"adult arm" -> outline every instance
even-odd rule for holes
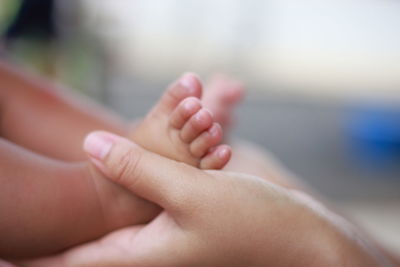
[[[75,245],[98,238],[111,231],[129,225],[147,222],[159,213],[159,208],[152,204],[134,195],[127,192],[119,186],[109,181],[100,173],[92,168],[87,162],[77,163],[68,163],[48,158],[25,149],[0,137],[0,258],[27,258],[53,254]]]
[[[81,144],[86,134],[94,130],[102,129],[122,135],[127,134],[127,124],[120,118],[111,112],[93,103],[86,99],[75,97],[61,90],[55,85],[28,74],[5,62],[0,62],[0,136],[29,149],[54,158],[72,161],[83,160],[85,156],[81,148]]]
[[[150,223],[146,225],[129,227],[112,233],[100,240],[77,247],[58,256],[21,264],[28,266],[198,266],[392,266],[392,262],[371,242],[357,231],[352,225],[307,195],[298,191],[282,188],[255,177],[242,174],[213,171],[206,172],[161,157],[144,150],[125,139],[105,133],[90,134],[91,141],[86,144],[97,144],[86,148],[94,164],[100,169],[113,181],[125,187],[136,194],[163,207],[164,211]]]
[[[0,257],[17,258],[22,256],[43,255],[43,252],[54,253],[61,248],[77,244],[77,240],[85,241],[96,238],[96,232],[104,226],[99,219],[103,217],[99,212],[97,196],[89,176],[82,164],[66,163],[44,157],[31,152],[8,141],[0,138],[0,215]]]

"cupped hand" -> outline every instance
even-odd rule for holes
[[[123,138],[104,132],[94,132],[88,136],[86,149],[92,161],[107,177],[141,197],[159,205],[165,210],[148,224],[129,227],[111,233],[99,240],[73,248],[57,256],[20,263],[27,266],[348,266],[370,266],[375,260],[364,247],[352,240],[351,236],[334,222],[338,218],[321,205],[302,193],[277,186],[256,177],[243,174],[214,171],[204,171],[170,160],[149,152]]]

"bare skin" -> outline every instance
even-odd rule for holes
[[[328,209],[308,195],[299,191],[278,186],[256,177],[243,174],[214,171],[203,171],[165,158],[145,150],[126,139],[104,132],[89,134],[84,145],[91,159],[110,180],[123,186],[132,192],[161,206],[164,211],[148,224],[128,227],[114,232],[97,241],[87,243],[55,256],[31,261],[17,262],[22,266],[191,266],[349,266],[395,266],[371,241],[364,237],[348,222]]]
[[[12,142],[36,152],[57,159],[68,161],[81,161],[86,159],[85,155],[80,146],[86,134],[96,129],[103,129],[123,135],[128,133],[127,123],[111,112],[89,101],[68,94],[53,84],[21,71],[5,63],[0,61],[0,136]]]
[[[54,86],[25,75],[8,67],[4,64],[0,64],[0,77],[2,81],[0,85],[0,106],[1,110],[0,125],[0,135],[40,153],[60,159],[71,161],[79,161],[86,158],[80,147],[84,136],[93,129],[105,129],[125,136],[129,131],[126,123],[116,116],[93,103],[80,102],[55,90]],[[8,151],[13,151],[17,155],[14,167],[10,169],[14,176],[16,168],[23,182],[29,182],[26,175],[30,173],[29,167],[22,171],[20,167],[27,161],[39,171],[47,170],[48,176],[42,174],[42,177],[52,178],[56,175],[69,178],[61,178],[60,185],[69,186],[69,182],[76,183],[86,179],[71,179],[70,177],[86,177],[94,175],[104,178],[102,175],[83,164],[72,165],[42,157],[14,146],[11,150],[4,150],[9,157]],[[287,173],[269,163],[269,158],[263,157],[258,159],[256,166],[249,159],[257,157],[260,153],[254,153],[253,149],[247,147],[243,153],[236,153],[240,158],[236,161],[240,164],[227,166],[240,171],[256,172],[266,179],[282,182],[287,185],[289,180],[285,177]],[[230,110],[238,102],[214,101],[211,96],[232,99],[228,97],[230,91],[239,92],[243,89],[237,87],[233,90],[227,87],[228,83],[224,83],[222,88],[215,86],[222,83],[212,81],[203,99],[204,105],[215,114],[216,121],[220,122],[224,128],[228,125],[224,122],[232,120],[219,119],[232,115],[225,110]],[[148,214],[142,214],[142,218],[136,218],[137,222],[149,220],[159,212],[158,206],[150,204],[146,201],[139,201],[133,195],[133,200],[137,203],[142,203],[133,208],[141,213],[147,210]],[[86,245],[84,249],[76,249],[66,255],[71,262],[95,262],[93,257],[103,259],[94,253],[89,255],[80,252],[86,251]],[[85,218],[86,226],[81,224],[82,228],[88,227],[93,237],[73,233],[77,228],[66,229],[72,237],[77,236],[83,241],[93,239],[98,233],[94,233],[92,224]],[[48,203],[44,193],[42,200],[45,205],[49,205],[48,210],[58,210],[57,203]],[[35,243],[30,243],[38,236],[31,236],[23,247],[35,248]],[[113,245],[116,235],[112,234],[105,239],[107,244]],[[24,97],[19,106],[5,105],[12,102],[17,103],[17,97]],[[21,216],[21,220],[35,221],[35,217]],[[228,104],[226,109],[220,109],[216,102]],[[70,207],[82,205],[72,198]],[[12,145],[1,139],[1,148]],[[16,210],[16,206],[11,205],[10,212],[5,214],[11,214]],[[80,217],[72,216],[65,216],[66,221]],[[50,240],[56,244],[65,241],[61,240]],[[96,209],[91,206],[88,211],[95,213]],[[35,134],[32,129],[43,131],[39,134]],[[268,175],[271,171],[276,174],[274,178]],[[5,202],[1,200],[0,206],[3,210]],[[110,255],[102,251],[104,258]],[[7,169],[3,168],[1,173],[7,173]],[[63,142],[59,141],[59,136],[63,136]],[[78,187],[84,189],[84,183]],[[66,176],[60,175],[62,170]],[[76,243],[69,241],[71,246]],[[33,110],[27,113],[23,110]],[[72,214],[70,209],[66,214]],[[227,92],[220,96],[220,92]],[[16,125],[15,121],[22,121]],[[264,164],[262,159],[268,160]],[[7,246],[13,244],[7,242]],[[88,248],[93,246],[89,243]],[[37,206],[32,208],[33,212]],[[53,101],[45,100],[49,98]],[[208,99],[212,99],[211,104]],[[105,250],[109,247],[105,245]]]
[[[131,128],[130,124],[109,110],[87,99],[79,98],[66,92],[49,82],[32,75],[27,74],[8,64],[0,61],[0,136],[17,144],[44,155],[54,158],[67,161],[79,161],[86,160],[86,156],[81,147],[84,137],[91,131],[101,129],[125,136],[137,136]],[[214,116],[213,120],[221,125],[223,129],[227,129],[227,122],[232,120],[232,110],[243,94],[243,87],[239,87],[237,81],[230,80],[219,75],[211,80],[201,102]],[[200,97],[202,91],[195,88],[194,97]],[[231,83],[236,86],[231,88]],[[62,135],[62,142],[59,141]]]
[[[160,101],[139,124],[128,137],[133,140],[145,148],[175,160],[189,164],[204,169],[220,169],[228,162],[231,152],[228,146],[218,145],[222,138],[222,129],[220,125],[214,121],[213,116],[207,109],[203,108],[200,99],[202,92],[202,86],[196,75],[188,74],[182,78],[180,82],[172,85],[163,96]]]
[[[1,138],[0,152],[8,162],[1,168],[0,181],[7,186],[2,187],[0,214],[13,214],[13,216],[1,216],[0,227],[2,238],[0,242],[0,256],[7,258],[31,257],[55,252],[100,236],[114,229],[131,224],[143,223],[155,216],[159,210],[157,206],[130,194],[118,186],[111,183],[86,163],[66,163],[37,155],[8,142]],[[196,96],[201,95],[201,84],[196,76],[187,74],[179,81],[170,86],[159,102],[135,130],[132,138],[145,147],[152,149],[157,153],[166,155],[173,159],[204,168],[222,168],[230,158],[230,147],[218,144],[223,136],[220,126],[214,122],[211,114],[201,106],[200,100]],[[22,197],[17,202],[13,196],[29,196],[29,198]],[[5,112],[5,124],[9,123]],[[50,215],[43,217],[43,211]],[[77,234],[71,234],[72,229]]]
[[[224,130],[225,136],[226,139],[228,132],[234,124],[235,119],[234,116],[234,110],[244,97],[245,91],[243,84],[239,81],[231,77],[221,74],[213,76],[207,84],[206,89],[202,98],[202,103],[203,101],[205,107],[209,109],[214,115],[216,121],[221,125]]]
[[[113,229],[132,223],[143,223],[155,216],[159,211],[158,207],[133,195],[127,194],[123,189],[105,180],[103,175],[96,171],[86,163],[68,163],[48,158],[31,152],[0,138],[0,155],[2,159],[0,171],[1,186],[0,203],[0,230],[2,238],[0,240],[0,258],[14,258],[29,257],[54,253],[64,248],[79,244],[99,237]],[[131,210],[127,214],[127,208]]]

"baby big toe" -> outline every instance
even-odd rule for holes
[[[160,112],[168,114],[172,112],[182,100],[186,98],[191,96],[193,97],[200,98],[202,93],[202,85],[197,75],[191,73],[187,73],[182,76],[179,80],[170,85],[163,95],[158,103],[155,108],[155,112]]]

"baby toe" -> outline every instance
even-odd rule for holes
[[[182,141],[187,143],[191,142],[196,138],[204,131],[211,127],[213,123],[213,118],[211,112],[204,108],[202,108],[189,119],[182,128],[181,132],[180,133],[180,137]]]
[[[228,162],[231,157],[232,152],[230,146],[226,145],[219,145],[210,151],[200,162],[200,168],[203,169],[222,169]]]
[[[160,100],[155,107],[154,111],[157,112],[167,113],[168,114],[172,112],[182,100],[186,98],[191,96],[193,97],[200,98],[202,93],[202,85],[200,80],[197,75],[190,73],[186,73],[177,81],[170,85],[163,95]]]
[[[170,117],[170,125],[173,127],[177,129],[181,129],[188,120],[197,112],[202,108],[201,104],[199,99],[194,97],[188,97],[182,101],[172,113]]]
[[[213,123],[213,124],[208,130],[203,132],[191,143],[190,144],[190,151],[193,156],[197,157],[201,157],[203,156],[208,152],[210,148],[218,144],[222,139],[222,130],[221,126],[217,123]]]

